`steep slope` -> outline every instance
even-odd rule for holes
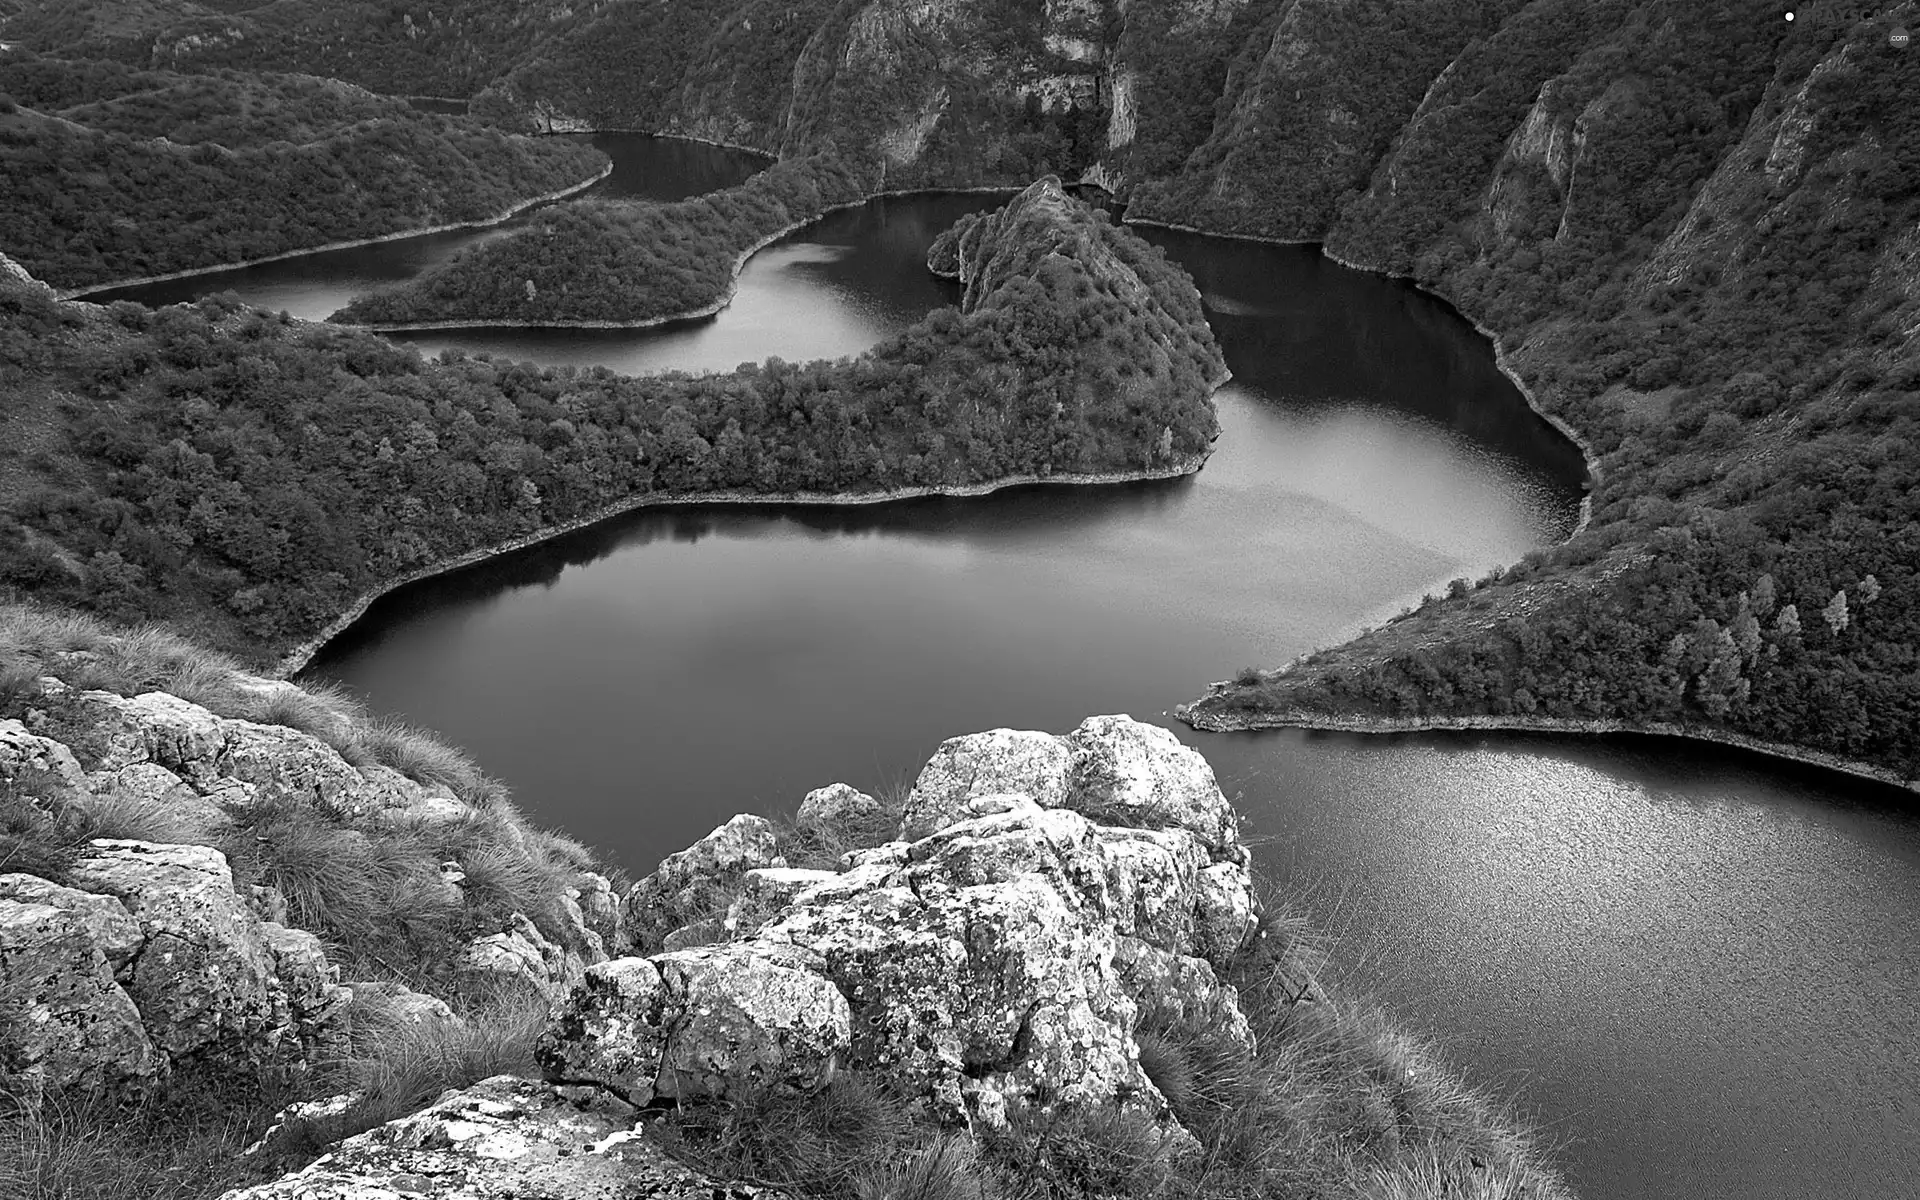
[[[1345,647],[1312,657],[1275,677],[1217,688],[1191,715],[1212,728],[1278,722],[1440,724],[1486,715],[1546,727],[1662,726],[1798,747],[1910,781],[1920,777],[1919,508],[1914,487],[1917,279],[1913,248],[1920,137],[1908,98],[1920,84],[1920,60],[1887,44],[1891,17],[1847,26],[1759,24],[1760,5],[1640,5],[1607,22],[1580,6],[1540,5],[1449,69],[1371,183],[1328,233],[1332,252],[1415,276],[1493,328],[1542,407],[1580,429],[1598,459],[1592,524],[1579,538]]]
[[[0,93],[12,97],[0,113],[0,231],[9,252],[42,279],[69,288],[199,268],[439,225],[490,221],[534,199],[586,185],[606,169],[606,158],[586,145],[511,137],[466,121],[422,113],[351,86],[307,76],[262,76],[230,72],[201,76],[133,69],[113,63],[51,59],[0,52]]]

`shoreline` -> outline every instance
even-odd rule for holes
[[[1624,718],[1567,718],[1487,715],[1411,717],[1311,714],[1300,711],[1237,714],[1194,712],[1194,701],[1173,708],[1171,715],[1196,730],[1225,733],[1275,729],[1295,729],[1379,736],[1407,733],[1479,731],[1501,733],[1528,733],[1606,737],[1624,734],[1714,744],[1807,765],[1920,793],[1920,779],[1906,779],[1886,768],[1789,743],[1772,742],[1729,731],[1661,722],[1638,722]]]
[[[971,498],[1021,486],[1104,486],[1169,480],[1194,475],[1212,454],[1212,446],[1166,467],[1128,471],[1055,473],[1045,476],[1022,474],[971,484],[931,485],[859,492],[794,492],[756,493],[737,491],[651,493],[616,501],[582,516],[498,543],[478,547],[404,574],[365,593],[321,631],[287,651],[268,673],[272,679],[287,679],[304,669],[324,646],[356,623],[377,600],[401,588],[500,557],[646,508],[695,505],[862,506],[925,498]]]
[[[643,329],[713,317],[731,305],[737,294],[738,283],[748,261],[763,249],[833,213],[860,206],[879,199],[932,194],[1013,194],[1021,188],[997,187],[902,189],[877,192],[826,207],[816,214],[794,222],[759,239],[736,256],[725,291],[717,300],[700,307],[664,315],[630,320],[583,320],[536,322],[505,318],[455,318],[427,321],[363,324],[332,321],[330,316],[325,323],[377,334],[455,331],[477,329],[578,330],[587,329]]]
[[[57,300],[90,302],[85,298],[97,293],[253,267],[314,254],[351,249],[466,229],[480,229],[499,225],[532,208],[566,198],[584,191],[607,179],[614,169],[610,160],[599,172],[584,181],[519,202],[494,217],[476,221],[458,222],[405,230],[365,238],[340,241],[278,253],[257,258],[193,268],[161,274],[56,290]]]
[[[1124,218],[1122,223],[1161,228],[1198,235],[1282,246],[1316,246],[1322,257],[1345,268],[1411,284],[1420,293],[1443,302],[1492,346],[1496,368],[1519,392],[1532,412],[1580,450],[1587,478],[1575,526],[1562,540],[1562,545],[1583,533],[1591,523],[1594,497],[1603,474],[1598,457],[1585,437],[1563,418],[1544,409],[1530,384],[1515,369],[1499,334],[1459,307],[1451,298],[1428,287],[1408,275],[1374,267],[1342,257],[1330,250],[1324,240],[1275,238],[1259,235],[1215,232],[1188,225],[1147,218]]]

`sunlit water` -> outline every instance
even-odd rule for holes
[[[530,811],[640,871],[736,811],[789,809],[807,789],[835,779],[875,788],[915,770],[944,736],[1001,725],[1066,730],[1090,712],[1126,711],[1150,720],[1246,663],[1270,664],[1349,635],[1458,575],[1475,575],[1567,533],[1578,505],[1579,455],[1528,412],[1472,331],[1439,303],[1299,250],[1155,234],[1196,276],[1237,378],[1218,395],[1224,435],[1197,478],[1113,489],[1041,489],[865,508],[694,507],[641,513],[393,595],[329,649],[311,672],[360,690],[374,707],[442,730],[511,782]],[[1673,1199],[1920,1196],[1920,980],[1912,932],[1920,923],[1920,826],[1903,796],[1745,756],[1649,740],[1590,741],[1502,736],[1205,735],[1174,727],[1207,755],[1259,838],[1258,863],[1339,932],[1350,983],[1373,991],[1472,1073],[1539,1121],[1583,1196]],[[547,362],[603,363],[622,370],[727,369],[744,360],[853,354],[954,296],[922,268],[928,240],[981,196],[885,200],[834,216],[755,257],[719,319],[640,333],[485,331],[414,339],[427,352],[452,344]],[[371,277],[342,273],[284,285],[293,311],[332,310]],[[419,269],[403,243],[385,248],[392,278]]]

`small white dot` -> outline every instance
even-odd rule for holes
[[[1795,18],[1794,12],[1788,11],[1785,15],[1786,22],[1792,22]]]

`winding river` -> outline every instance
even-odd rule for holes
[[[1150,720],[1246,663],[1272,664],[1381,620],[1420,596],[1567,535],[1581,496],[1579,453],[1529,412],[1479,337],[1449,309],[1405,286],[1336,266],[1307,250],[1150,232],[1198,281],[1236,377],[1218,396],[1224,432],[1213,460],[1192,480],[1099,489],[1026,488],[981,499],[913,501],[861,509],[692,506],[642,512],[389,596],[309,669],[472,749],[533,813],[640,871],[735,811],[790,809],[807,789],[838,778],[871,789],[909,775],[944,736],[1002,725],[1064,731],[1092,712],[1126,711]],[[1666,742],[1481,735],[1198,734],[1172,726],[1207,755],[1258,838],[1258,864],[1343,936],[1343,969],[1544,1129],[1573,1184],[1589,1200],[1920,1196],[1920,818],[1905,794],[1751,756]],[[852,354],[955,297],[921,262],[931,236],[986,196],[886,199],[830,217],[752,258],[732,307],[713,320],[642,332],[484,331],[413,339],[425,352],[448,346],[640,371]],[[489,233],[465,232],[323,255],[120,293],[157,303],[230,289],[263,306],[319,317],[373,283],[405,276]],[[706,146],[602,134],[620,167],[605,188],[668,197],[740,179],[758,160]]]

